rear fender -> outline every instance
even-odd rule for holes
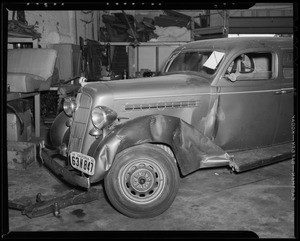
[[[164,144],[170,147],[173,151],[181,172],[184,176],[202,167],[205,167],[205,161],[212,157],[214,160],[229,159],[229,155],[218,146],[213,143],[210,139],[193,127],[184,121],[176,117],[160,115],[151,115],[136,118],[122,124],[118,125],[101,141],[92,145],[88,154],[98,159],[96,166],[95,175],[90,178],[91,183],[102,180],[113,163],[116,154],[129,147],[146,143],[155,143]]]

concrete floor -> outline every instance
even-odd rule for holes
[[[9,230],[13,232],[26,231],[135,231],[218,231],[253,231],[261,238],[294,238],[294,209],[292,176],[294,168],[290,159],[282,162],[239,174],[231,173],[229,168],[221,168],[200,170],[181,179],[179,192],[172,206],[164,213],[157,217],[146,219],[131,219],[121,214],[112,207],[104,194],[101,183],[97,187],[99,191],[99,200],[84,204],[70,206],[60,210],[60,216],[56,217],[52,214],[30,219],[17,210],[9,210]],[[71,190],[70,188],[45,168],[37,163],[33,163],[28,170],[8,170],[8,193],[9,199],[21,201],[28,199],[35,200],[36,193],[41,193],[46,200],[56,195],[64,194]],[[191,232],[192,237],[196,232]]]

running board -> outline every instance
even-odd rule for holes
[[[279,145],[275,146],[258,149],[232,153],[229,154],[233,156],[233,157],[229,163],[229,165],[233,170],[237,172],[241,172],[256,168],[288,159],[292,157],[292,143],[288,143],[288,144]]]

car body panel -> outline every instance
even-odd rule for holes
[[[51,143],[54,147],[58,147],[62,145],[63,143],[67,145],[69,140],[69,129],[70,129],[66,124],[66,123],[69,119],[69,118],[64,112],[60,112],[56,117],[50,129],[50,133],[49,135],[51,142]]]
[[[152,115],[148,116],[142,116],[131,120],[117,126],[102,140],[93,144],[89,150],[88,155],[98,158],[96,168],[96,174],[90,178],[91,183],[101,180],[106,174],[113,162],[116,154],[129,147],[146,143],[160,144],[162,143],[170,147],[174,153],[182,174],[186,175],[200,168],[223,165],[228,165],[230,157],[224,150],[213,143],[210,139],[187,123],[180,119],[172,116],[160,115]]]
[[[279,69],[278,78],[280,79],[281,87],[280,102],[279,119],[277,128],[276,135],[274,142],[279,143],[291,142],[293,134],[293,126],[295,121],[294,110],[294,91],[293,80],[294,82],[293,73],[293,66],[294,62],[293,53],[292,49],[283,49],[282,55],[279,59],[279,66],[283,66]],[[285,73],[285,70],[288,70],[288,73]]]

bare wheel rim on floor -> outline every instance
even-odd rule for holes
[[[144,204],[152,202],[159,198],[166,184],[166,175],[162,167],[158,163],[153,160],[149,159],[138,159],[130,162],[126,165],[122,167],[118,174],[118,178],[120,189],[124,196],[129,200],[137,204]]]

